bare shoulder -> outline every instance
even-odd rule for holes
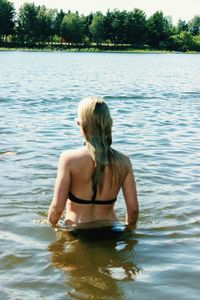
[[[62,164],[68,164],[75,161],[80,158],[85,156],[86,154],[87,156],[87,152],[85,148],[83,147],[76,149],[65,150],[65,151],[61,153],[59,160]]]
[[[122,162],[128,169],[132,169],[132,165],[129,157],[121,152],[113,149],[118,160],[119,158],[120,162],[121,160]]]

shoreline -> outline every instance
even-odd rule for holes
[[[76,47],[72,48],[51,48],[47,47],[41,48],[24,48],[12,47],[14,48],[8,47],[0,47],[0,52],[6,51],[15,52],[13,51],[26,52],[70,52],[74,53],[78,52],[85,53],[117,53],[144,54],[200,54],[200,52],[194,51],[184,51],[186,52],[178,51],[167,50],[145,49],[129,49],[125,50],[119,49],[120,50],[114,49],[101,49],[92,47],[84,48],[80,48]]]

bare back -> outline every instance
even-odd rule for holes
[[[92,183],[92,177],[95,169],[94,162],[91,157],[87,149],[88,148],[82,148],[74,151],[74,157],[73,162],[70,169],[71,171],[71,185],[70,189],[72,193],[79,197],[83,199],[91,199],[93,194]],[[112,179],[112,172],[107,165],[104,170],[103,179],[104,185],[103,183],[103,188],[101,193],[97,190],[96,198],[101,200],[116,198],[120,188],[120,185],[111,185]]]
[[[95,167],[94,162],[89,153],[87,147],[83,147],[76,150],[64,152],[60,158],[55,188],[54,195],[49,211],[49,219],[52,223],[56,223],[62,214],[66,206],[65,224],[74,224],[85,223],[102,220],[107,220],[111,221],[118,220],[114,210],[114,204],[105,203],[105,205],[99,205],[91,203],[87,204],[81,204],[72,202],[68,197],[69,193],[73,193],[76,197],[86,201],[91,200],[93,194],[92,179]],[[123,188],[127,209],[130,213],[134,206],[137,210],[137,198],[134,183],[134,179],[131,167],[127,173],[121,175],[123,176],[118,184],[111,184],[112,180],[112,170],[106,165],[103,175],[103,187],[101,193],[97,188],[96,198],[99,201],[109,201],[111,199],[117,198],[117,196],[121,187]],[[130,163],[127,157],[123,156],[125,159],[125,163]]]
[[[95,169],[94,162],[91,157],[86,147],[84,147],[73,152],[73,160],[70,168],[71,174],[71,181],[70,192],[78,198],[92,201],[91,200],[93,195],[92,181],[92,177]],[[113,209],[114,205],[102,205],[88,204],[82,204],[74,203],[68,199],[67,204],[66,215],[65,219],[67,224],[71,221],[76,223],[89,222],[101,219],[108,220],[117,220],[117,217]],[[112,173],[109,167],[107,165],[104,170],[103,179],[103,188],[101,192],[97,189],[96,199],[105,201],[111,199],[117,198],[118,193],[120,189],[120,185],[111,185],[112,181]]]

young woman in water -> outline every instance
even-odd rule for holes
[[[62,153],[59,160],[57,176],[53,199],[50,206],[48,214],[48,219],[51,224],[56,225],[66,208],[65,221],[65,225],[77,225],[84,224],[114,222],[119,220],[114,210],[114,205],[117,199],[120,188],[122,188],[126,206],[126,217],[125,224],[131,226],[136,224],[138,216],[138,206],[136,186],[130,160],[127,156],[111,148],[112,140],[112,121],[108,107],[102,98],[96,97],[87,97],[82,100],[78,107],[78,116],[77,123],[80,127],[81,133],[85,141],[84,146],[78,149],[66,151]]]

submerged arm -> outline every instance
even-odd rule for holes
[[[65,208],[69,190],[70,185],[71,181],[70,171],[69,164],[69,159],[67,153],[65,153],[60,155],[59,161],[57,175],[55,186],[53,199],[49,208],[48,215],[48,220],[52,225],[56,225],[58,221],[62,215]]]
[[[129,170],[124,181],[122,186],[123,194],[125,199],[126,207],[126,224],[131,226],[136,224],[138,217],[139,211],[139,207],[138,203],[136,185],[135,180],[130,161],[129,162]]]

